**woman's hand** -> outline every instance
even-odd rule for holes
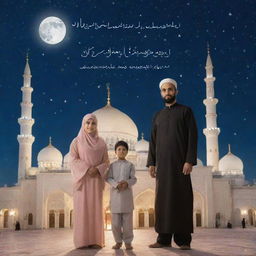
[[[89,167],[88,173],[90,177],[96,177],[99,173],[98,169],[95,167],[91,167],[90,169]]]

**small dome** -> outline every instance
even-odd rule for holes
[[[198,158],[197,159],[197,165],[195,166],[203,166],[203,162]]]
[[[135,148],[136,152],[145,152],[145,153],[149,151],[149,142],[144,139],[144,135],[142,132],[142,136],[141,140],[140,140],[136,143]]]
[[[243,175],[243,164],[242,160],[238,157],[231,153],[230,146],[229,147],[229,151],[225,156],[220,159],[219,164],[219,170],[222,174],[223,175]]]
[[[64,157],[63,163],[63,167],[66,169],[70,169],[69,162],[69,151]]]
[[[63,158],[61,152],[51,144],[51,138],[49,144],[49,145],[41,150],[39,153],[37,157],[38,162],[38,166],[41,167],[49,169],[61,168],[62,164],[62,160]]]

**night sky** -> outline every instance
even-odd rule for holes
[[[204,78],[207,53],[207,42],[209,42],[215,77],[215,97],[219,99],[217,106],[218,126],[221,130],[219,137],[220,158],[227,154],[229,142],[232,153],[243,159],[245,179],[252,180],[256,177],[256,149],[255,128],[256,102],[255,97],[256,89],[256,4],[254,0],[218,1],[186,1],[176,0],[170,1],[136,0],[110,1],[104,0],[23,1],[1,0],[0,5],[0,124],[0,186],[16,184],[17,180],[19,126],[17,122],[21,112],[20,103],[22,99],[21,91],[26,55],[28,51],[34,91],[32,95],[34,125],[32,129],[35,140],[33,147],[33,166],[37,166],[37,153],[47,145],[51,135],[53,145],[65,155],[68,151],[71,140],[77,135],[83,115],[105,106],[107,96],[106,83],[110,83],[111,93],[111,104],[131,117],[138,127],[139,133],[144,132],[145,139],[149,140],[151,122],[153,114],[163,107],[158,85],[160,80],[167,77],[173,78],[177,81],[179,91],[178,102],[192,107],[196,117],[199,131],[199,146],[198,157],[206,164],[205,137],[202,132],[206,125],[204,99],[206,94]],[[38,31],[40,22],[49,15],[61,18],[66,25],[67,33],[63,41],[55,45],[47,44],[40,39]]]

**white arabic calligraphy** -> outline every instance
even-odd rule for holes
[[[125,70],[129,69],[132,70],[154,70],[169,69],[170,67],[170,65],[128,65],[130,66],[124,65],[115,65],[112,64],[108,65],[98,65],[100,66],[95,65],[91,65],[89,66],[85,65],[79,68],[82,70],[97,70],[101,69],[108,70],[116,70],[114,69]]]
[[[147,30],[158,29],[166,29],[173,28],[178,29],[182,26],[179,24],[175,24],[173,21],[169,24],[156,25],[153,21],[150,25],[142,25],[140,21],[139,21],[137,25],[132,24],[128,24],[121,22],[117,25],[111,25],[110,22],[99,24],[96,22],[90,23],[92,24],[84,23],[81,17],[79,20],[73,23],[72,22],[72,27],[88,30],[91,29],[99,30],[100,29],[114,30],[115,29],[138,29],[142,30],[149,29]]]
[[[107,49],[100,50],[96,50],[94,46],[90,47],[88,47],[82,52],[81,57],[85,58],[92,57],[90,58],[95,58],[101,55],[107,58],[109,58],[113,56],[115,56],[119,58],[141,57],[146,58],[150,56],[154,57],[155,58],[169,58],[171,54],[171,50],[169,48],[167,51],[157,50],[146,49],[141,51],[136,48],[138,47],[130,47],[126,48],[125,46],[120,50],[115,50],[114,48],[110,47]]]

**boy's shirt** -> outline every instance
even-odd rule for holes
[[[111,186],[110,193],[110,209],[112,213],[121,213],[132,212],[134,208],[133,199],[133,195],[131,187],[137,182],[137,180],[135,176],[135,169],[134,165],[130,162],[126,160],[117,160],[110,165],[107,181]],[[118,183],[123,180],[128,183],[128,188],[124,190],[120,191],[117,188]]]

